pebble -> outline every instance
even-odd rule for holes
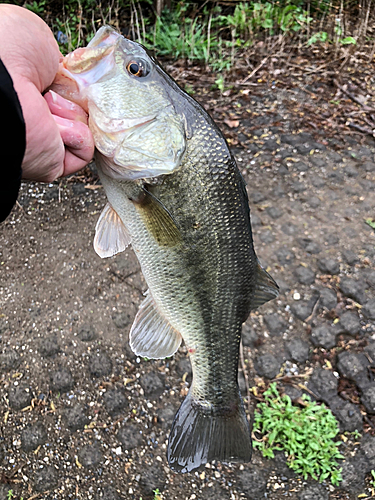
[[[257,373],[261,376],[271,379],[275,378],[279,372],[281,367],[281,363],[271,354],[265,354],[256,358],[254,362],[254,366]]]
[[[130,424],[126,424],[120,428],[117,434],[117,438],[122,445],[123,445],[125,450],[131,450],[140,446],[143,441],[143,437],[139,430],[135,425]]]
[[[102,486],[101,491],[101,492],[96,495],[95,500],[120,500],[121,498],[119,494],[115,488],[111,486]]]
[[[346,175],[351,178],[354,178],[358,176],[358,171],[353,165],[349,164],[350,165],[345,166],[343,170]]]
[[[245,323],[243,326],[242,331],[242,341],[244,346],[249,347],[255,347],[259,342],[259,336],[252,327]]]
[[[371,436],[370,434],[365,434],[362,439],[360,447],[361,455],[365,460],[367,465],[365,469],[366,473],[370,472],[373,468],[375,471],[375,436]]]
[[[374,172],[375,170],[375,163],[370,161],[366,161],[368,162],[364,162],[361,166],[361,168],[367,172]]]
[[[359,258],[358,258],[357,254],[356,254],[350,250],[343,250],[341,253],[343,258],[346,262],[348,265],[352,266],[359,262]]]
[[[363,284],[360,282],[351,278],[345,277],[341,279],[339,286],[342,293],[347,297],[351,298],[360,304],[362,304],[365,302],[366,298],[365,294],[363,290]]]
[[[260,226],[262,224],[262,220],[261,219],[257,214],[251,213],[251,226],[254,227]]]
[[[264,201],[265,201],[266,197],[265,197],[264,193],[257,191],[253,191],[251,192],[250,193],[250,198],[253,203],[258,204]]]
[[[361,353],[359,354],[353,352],[345,351],[338,354],[337,368],[341,375],[346,378],[356,381],[359,377],[367,368],[369,362],[365,355]]]
[[[284,394],[288,396],[289,396],[292,401],[294,401],[298,399],[302,396],[302,391],[293,386],[286,384],[283,386]]]
[[[28,386],[24,385],[22,385],[15,387],[11,387],[8,397],[9,401],[9,407],[15,410],[20,410],[29,406],[30,406],[32,398],[32,393]]]
[[[322,259],[318,259],[317,263],[320,270],[324,273],[328,274],[335,275],[339,274],[340,270],[340,263],[335,260],[331,258],[320,258]]]
[[[347,459],[341,464],[342,469],[341,473],[342,477],[342,482],[340,482],[339,488],[346,490],[353,494],[358,493],[364,489],[365,471],[365,466],[364,459],[361,457],[356,456],[356,457]]]
[[[60,348],[57,336],[53,335],[48,337],[41,340],[39,346],[39,351],[42,357],[50,357],[54,356],[60,352]]]
[[[177,372],[178,373],[180,377],[183,377],[186,373],[187,375],[186,381],[187,380],[190,384],[190,382],[192,378],[192,369],[190,360],[188,356],[186,356],[178,361],[176,366]]]
[[[69,430],[73,431],[73,432],[79,429],[83,429],[89,422],[89,419],[84,408],[81,404],[78,403],[73,406],[68,408],[63,411],[62,416],[65,423]]]
[[[267,480],[264,472],[261,468],[254,465],[249,465],[243,470],[237,472],[237,477],[239,488],[246,496],[247,500],[258,500],[264,496],[266,490],[267,484]]]
[[[314,304],[310,301],[300,301],[293,304],[292,303],[291,310],[292,314],[302,321],[306,320],[311,314],[313,310]]]
[[[357,314],[353,312],[348,311],[341,315],[338,325],[340,329],[340,333],[346,333],[350,335],[354,336],[358,334],[360,330],[360,322]]]
[[[319,189],[326,185],[326,182],[322,177],[318,176],[314,176],[313,178],[312,176],[311,182],[313,186]]]
[[[308,359],[309,355],[309,344],[301,339],[294,339],[286,343],[286,349],[289,354],[291,359],[299,363],[303,363]]]
[[[364,277],[366,281],[370,286],[371,287],[375,289],[375,270],[366,271],[368,270],[365,271]]]
[[[281,247],[277,250],[276,255],[281,265],[288,265],[292,263],[295,259],[295,253],[287,247],[283,246],[285,247]]]
[[[375,300],[369,300],[363,307],[361,310],[361,311],[365,317],[371,320],[375,320]]]
[[[297,241],[300,246],[307,252],[311,254],[317,254],[321,252],[321,247],[315,242],[312,239],[308,238],[299,238]]]
[[[286,224],[284,224],[281,226],[281,230],[287,235],[291,235],[290,236],[294,235],[299,232],[299,229],[294,224],[290,223]]]
[[[38,470],[39,471],[35,474],[34,483],[34,488],[36,492],[41,493],[57,488],[58,484],[59,471],[52,466],[48,466]]]
[[[339,243],[339,238],[336,234],[332,233],[328,233],[325,237],[325,244],[328,246],[338,245]]]
[[[317,484],[312,484],[314,485],[309,485],[305,486],[301,492],[299,493],[298,500],[328,500],[329,498],[329,494],[327,490],[321,485]]]
[[[361,400],[362,404],[364,405],[366,409],[369,414],[374,415],[375,413],[375,383],[372,384],[372,385],[365,388],[362,393]]]
[[[114,389],[107,390],[103,397],[104,401],[104,405],[107,411],[112,417],[117,415],[121,413],[128,404],[127,398],[125,392],[122,388],[116,388]]]
[[[44,425],[40,422],[35,422],[37,423],[27,425],[21,432],[21,449],[27,452],[34,450],[39,446],[44,445],[47,441],[48,436],[47,431]]]
[[[271,313],[273,314],[268,314],[264,315],[264,321],[266,325],[268,330],[272,336],[278,336],[282,335],[285,331],[287,327],[287,324],[283,318],[283,317],[276,313]]]
[[[133,318],[131,314],[128,312],[125,311],[114,314],[112,317],[114,323],[117,328],[122,329],[126,328],[131,323]]]
[[[276,207],[268,207],[266,211],[267,211],[268,215],[273,219],[277,219],[281,217],[283,215],[283,211],[280,208]]]
[[[21,360],[20,356],[16,351],[12,349],[8,349],[3,352],[0,356],[0,373],[5,373],[18,368],[21,362]]]
[[[329,404],[330,400],[337,395],[338,381],[331,371],[323,369],[319,367],[315,368],[310,378],[308,383],[308,387],[317,397],[319,399]]]
[[[264,231],[259,234],[259,239],[264,243],[268,244],[272,243],[275,239],[275,237],[272,231],[268,230]]]
[[[155,397],[163,392],[164,388],[164,383],[161,379],[158,373],[154,372],[150,372],[142,376],[141,376],[139,380],[142,387],[146,396],[150,396],[151,395]]]
[[[298,162],[293,163],[293,167],[300,172],[306,172],[309,168],[309,166],[305,163],[301,161],[296,161]]]
[[[170,428],[173,422],[176,413],[175,409],[168,406],[157,411],[158,421],[158,422],[164,430],[170,430]]]
[[[112,362],[110,357],[104,352],[99,352],[93,354],[90,359],[89,364],[89,370],[91,375],[98,378],[106,376],[112,373]]]
[[[100,449],[100,445],[97,441],[92,444],[88,444],[78,451],[78,460],[82,466],[88,468],[95,467],[103,461],[103,457],[102,453]]]
[[[90,342],[96,339],[97,338],[97,334],[93,326],[92,326],[88,324],[84,324],[80,329],[78,335],[78,337],[81,341],[86,342]]]
[[[165,486],[166,477],[163,466],[159,462],[155,462],[150,466],[144,466],[140,477],[139,484],[145,495],[151,495],[153,498],[153,493],[155,489],[163,490]]]
[[[315,209],[321,205],[321,202],[319,198],[315,196],[312,197],[306,200],[306,202],[311,208]]]
[[[317,155],[313,155],[310,159],[310,163],[311,162],[313,166],[320,168],[324,167],[326,164],[327,163],[325,158],[321,156]]]
[[[50,374],[50,387],[52,391],[65,393],[72,389],[74,385],[74,380],[70,369],[63,367],[55,371]]]
[[[358,405],[352,403],[344,400],[340,397],[336,396],[326,403],[330,406],[332,412],[335,416],[339,422],[341,431],[353,432],[356,430],[363,430],[363,419]]]
[[[326,349],[332,349],[336,344],[336,332],[327,326],[323,325],[312,329],[311,336],[311,340],[314,345],[318,347],[322,347]]]
[[[302,192],[306,190],[306,186],[301,182],[297,181],[291,184],[291,189],[293,192],[298,193]]]
[[[315,274],[313,270],[307,267],[301,266],[299,266],[299,267],[295,269],[294,273],[299,283],[306,285],[310,285],[314,283],[315,281]]]
[[[319,301],[320,301],[320,305],[324,307],[329,310],[330,310],[334,309],[337,305],[337,295],[335,291],[331,289],[327,288],[322,288],[324,289],[319,290],[320,294]]]

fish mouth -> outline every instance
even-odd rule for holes
[[[54,81],[49,89],[54,91],[63,97],[79,105],[88,113],[87,95],[85,91],[90,85],[99,81],[105,76],[106,77],[114,71],[116,66],[113,55],[122,38],[122,36],[117,33],[110,27],[105,27],[99,37],[94,38],[85,48],[79,48],[65,56],[59,65],[58,71],[55,77]]]

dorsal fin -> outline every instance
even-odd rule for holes
[[[131,243],[131,238],[124,224],[116,212],[108,202],[102,212],[99,218],[95,229],[94,248],[97,254],[102,258],[110,257],[125,250],[127,246]]]
[[[134,353],[139,356],[155,359],[159,359],[171,356],[176,352],[180,345],[182,338],[179,332],[175,330],[159,311],[150,293],[147,291],[147,295],[141,305],[133,323],[130,333],[129,343]]]
[[[256,272],[256,283],[254,295],[251,304],[251,309],[254,309],[271,300],[276,298],[279,294],[279,288],[277,284],[274,280],[262,267],[258,261]]]

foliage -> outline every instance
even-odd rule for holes
[[[371,474],[372,478],[370,481],[370,486],[373,488],[375,488],[375,470],[371,470]]]
[[[162,496],[161,498],[161,493],[157,487],[154,491],[153,489],[154,496],[154,500],[161,500]]]
[[[343,458],[338,449],[341,442],[333,441],[339,431],[337,422],[331,411],[324,406],[311,401],[305,394],[302,398],[306,405],[302,408],[293,406],[288,396],[280,396],[274,382],[264,394],[265,402],[259,403],[255,413],[254,432],[263,434],[262,440],[253,442],[255,446],[259,447],[264,457],[273,458],[276,450],[284,450],[288,460],[288,465],[296,472],[302,474],[305,480],[310,475],[315,479],[323,480],[330,479],[333,485],[337,485],[341,479],[341,469],[338,469],[337,459]]]
[[[375,229],[375,219],[373,218],[367,218],[366,220],[365,218],[365,223],[368,224],[371,228]]]
[[[59,43],[61,51],[65,54],[80,46],[86,46],[98,28],[104,24],[111,24],[121,29],[125,35],[143,44],[156,55],[200,61],[217,73],[217,88],[224,88],[225,73],[235,66],[236,59],[242,58],[245,51],[259,40],[274,38],[276,43],[282,43],[298,34],[298,45],[304,42],[307,47],[320,43],[331,44],[337,46],[356,45],[358,37],[355,33],[355,29],[364,36],[366,29],[357,26],[352,33],[348,32],[349,25],[343,18],[345,9],[354,9],[352,0],[279,0],[275,2],[271,0],[257,0],[234,2],[230,5],[224,2],[204,2],[198,3],[191,0],[171,0],[169,9],[164,9],[159,17],[153,8],[154,0],[65,0],[61,3],[57,3],[53,0],[26,0],[26,3],[16,0],[15,3],[21,4],[35,13],[45,18],[52,28]]]

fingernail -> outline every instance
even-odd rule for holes
[[[66,119],[56,115],[52,115],[52,116],[56,123],[59,127],[70,128],[74,127],[75,123],[71,120]]]

